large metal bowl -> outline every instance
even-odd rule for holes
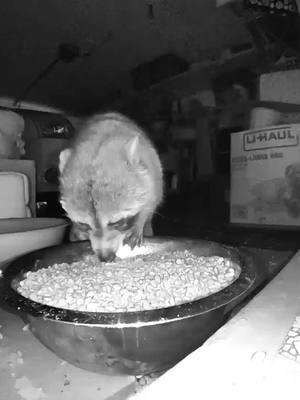
[[[224,307],[244,294],[253,285],[255,278],[255,270],[253,266],[246,263],[236,249],[223,246],[213,242],[167,238],[154,238],[145,242],[155,251],[188,249],[197,255],[217,255],[227,257],[240,265],[242,270],[238,279],[222,291],[199,300],[178,306],[141,312],[103,313],[78,312],[46,306],[23,297],[14,290],[27,271],[34,271],[55,263],[72,262],[91,252],[89,242],[80,242],[57,246],[33,252],[14,260],[5,270],[3,274],[4,299],[9,306],[24,312],[34,334],[43,344],[63,359],[81,368],[110,375],[128,374],[133,375],[142,375],[160,371],[171,367],[198,347],[217,329],[224,323]]]

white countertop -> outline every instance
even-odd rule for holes
[[[298,252],[281,272],[243,309],[231,320],[219,330],[202,346],[134,397],[134,400],[170,399],[175,400],[202,398],[206,400],[228,399],[232,400],[249,399],[279,399],[300,400],[300,252]],[[291,353],[281,354],[283,348]],[[297,349],[299,349],[299,355],[297,360]]]
[[[82,370],[63,361],[39,342],[28,329],[21,318],[0,308],[0,400],[89,400],[99,400],[106,399],[123,389],[131,388],[130,394],[133,390],[134,377],[109,377]]]

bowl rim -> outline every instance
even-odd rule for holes
[[[13,281],[21,272],[22,265],[26,265],[26,260],[34,260],[38,261],[42,254],[47,251],[55,252],[56,249],[70,249],[75,246],[82,246],[87,250],[91,248],[87,241],[69,243],[57,246],[50,247],[31,252],[19,257],[8,263],[2,275],[3,298],[6,304],[16,310],[24,312],[32,316],[63,323],[80,324],[95,326],[102,326],[113,328],[123,326],[139,326],[166,323],[174,321],[197,316],[215,310],[228,304],[244,294],[253,286],[256,278],[256,271],[252,260],[247,257],[237,248],[206,240],[190,239],[174,237],[155,237],[147,240],[150,243],[154,243],[160,240],[184,243],[193,244],[214,246],[228,253],[228,258],[239,264],[241,268],[240,276],[228,286],[221,290],[211,295],[191,302],[164,308],[131,312],[117,312],[113,313],[97,312],[87,312],[77,311],[59,308],[46,305],[36,302],[24,297],[15,290],[12,286]],[[30,267],[26,266],[26,272],[32,268],[32,262]]]
[[[29,232],[36,232],[44,230],[53,228],[62,227],[66,225],[70,225],[70,222],[66,219],[53,217],[55,218],[47,217],[27,217],[22,218],[4,218],[0,220],[0,225],[2,221],[3,222],[14,221],[27,220],[40,220],[57,222],[52,225],[39,227],[35,229],[25,230],[19,230],[11,232],[1,232],[0,230],[0,237],[2,237],[6,235],[17,235]]]

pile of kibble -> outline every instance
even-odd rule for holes
[[[111,263],[100,263],[94,255],[85,256],[81,261],[73,262],[72,264],[62,263],[26,273],[25,279],[20,282],[17,290],[23,296],[40,303],[60,308],[92,312],[113,312],[138,311],[163,308],[181,304],[205,297],[221,290],[237,279],[240,273],[240,267],[228,259],[216,256],[197,256],[186,250],[150,254],[122,260]]]

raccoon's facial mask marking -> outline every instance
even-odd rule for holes
[[[125,218],[123,218],[115,222],[110,222],[108,225],[108,227],[121,232],[126,232],[126,231],[131,229],[136,221],[138,214],[136,214],[136,215]]]

